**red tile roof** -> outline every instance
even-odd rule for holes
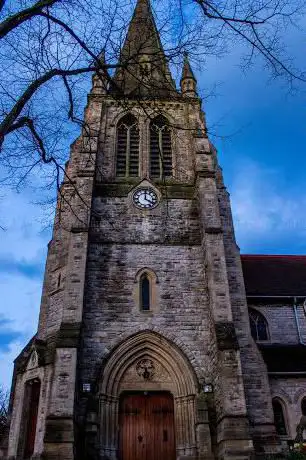
[[[247,296],[306,296],[306,256],[298,255],[241,255],[242,265],[246,290]]]

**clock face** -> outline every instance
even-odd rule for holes
[[[133,195],[133,201],[136,206],[140,208],[147,209],[154,208],[158,203],[158,197],[154,190],[150,188],[143,187],[136,190]]]

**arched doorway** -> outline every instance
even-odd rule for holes
[[[197,455],[195,427],[196,423],[195,410],[195,399],[198,392],[198,383],[194,372],[189,362],[180,350],[161,335],[148,331],[144,331],[129,338],[119,345],[110,355],[103,369],[99,387],[100,457],[117,460],[132,460],[130,449],[138,456],[140,447],[148,452],[153,457],[133,457],[133,460],[151,460],[156,459],[163,460],[158,453],[162,451],[162,455],[166,455],[167,447],[162,443],[168,443],[169,452],[173,452],[173,459],[183,455],[185,459]],[[165,414],[165,426],[162,430],[150,431],[145,426],[145,417],[152,417],[152,423],[157,423],[158,417],[162,417],[163,407]],[[129,413],[125,416],[130,419],[124,421],[125,414],[119,413],[126,408]],[[128,435],[133,437],[132,443],[134,447],[128,446]],[[147,431],[136,433],[139,427]],[[129,430],[130,434],[123,434],[121,430]],[[162,437],[157,443],[155,436]],[[147,444],[143,443],[145,434]],[[171,456],[164,459],[172,460]],[[171,416],[171,406],[173,411]]]

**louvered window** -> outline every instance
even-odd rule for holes
[[[128,114],[119,121],[117,129],[117,145],[116,168],[116,175],[120,177],[135,177],[139,176],[139,130],[137,120],[132,114]]]
[[[172,157],[171,134],[170,128],[166,118],[160,115],[151,121],[150,128],[150,177],[155,178],[163,179],[172,176]]]

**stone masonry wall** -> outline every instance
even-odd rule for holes
[[[91,236],[94,241],[90,243],[88,255],[85,305],[83,319],[84,325],[82,359],[82,379],[93,381],[96,377],[98,368],[104,355],[125,337],[143,329],[155,329],[167,337],[179,335],[180,341],[188,350],[204,377],[209,373],[208,349],[211,340],[209,329],[206,283],[201,250],[194,230],[194,241],[192,245],[192,229],[186,238],[187,228],[197,228],[193,201],[171,200],[168,207],[167,228],[171,243],[165,236],[163,221],[159,217],[159,213],[163,213],[162,206],[141,216],[142,212],[129,204],[128,197],[115,200],[115,204],[108,207],[113,216],[108,222],[93,230]],[[138,271],[146,267],[155,272],[158,282],[157,314],[149,312],[141,312],[135,298],[135,279]],[[97,210],[101,203],[100,199],[96,199],[95,206]],[[127,218],[127,208],[130,212]]]
[[[296,428],[300,421],[302,415],[301,408],[301,402],[304,397],[306,397],[306,380],[305,376],[295,377],[285,376],[287,377],[274,376],[270,376],[270,384],[272,397],[280,400],[283,407],[283,411],[287,430],[287,435],[282,437],[283,440],[290,439],[294,439],[296,436]]]
[[[268,324],[270,343],[291,344],[298,344],[299,340],[298,329],[293,307],[293,299],[289,302],[285,299],[281,302],[277,303],[273,302],[273,304],[266,303],[254,304],[250,298],[248,304],[249,308],[253,308],[261,313],[265,318]],[[297,305],[297,312],[301,335],[302,340],[306,343],[306,316],[304,313],[304,309],[302,305]]]

